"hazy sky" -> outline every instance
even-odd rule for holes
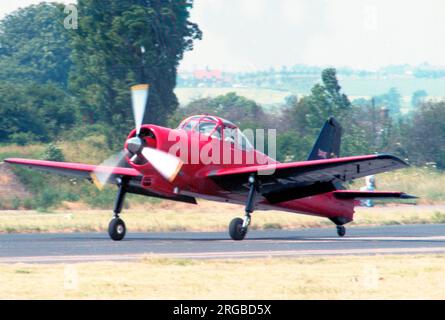
[[[424,62],[436,65],[445,65],[445,1],[437,0],[273,0],[195,0],[195,7],[192,12],[192,20],[199,24],[204,34],[204,39],[196,44],[193,52],[187,53],[182,64],[183,69],[208,66],[214,68],[251,70],[267,68],[273,66],[300,64],[346,66],[371,69],[390,64],[418,64]],[[18,7],[40,2],[39,0],[16,0],[0,4],[0,16]]]

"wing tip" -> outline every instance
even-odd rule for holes
[[[409,167],[410,165],[410,164],[396,156],[390,154],[386,154],[382,153],[384,154],[377,154],[377,158],[380,159],[385,159],[392,160],[397,162],[403,166],[405,167]]]
[[[13,158],[6,158],[8,159],[4,159],[3,162],[9,164],[24,164],[22,163],[26,160],[25,159]]]
[[[419,197],[417,196],[404,193],[401,193],[400,198],[403,199],[419,199]]]

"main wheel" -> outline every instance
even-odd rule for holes
[[[343,226],[337,226],[337,233],[339,237],[344,237],[346,233],[346,228]]]
[[[229,233],[231,238],[236,241],[240,241],[244,239],[247,233],[247,229],[243,227],[244,220],[240,218],[236,218],[231,221],[231,222],[229,226]]]
[[[125,237],[126,231],[126,227],[124,221],[119,218],[113,218],[110,222],[108,230],[109,235],[112,240],[116,241],[120,241]]]

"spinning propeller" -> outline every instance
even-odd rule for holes
[[[126,142],[127,148],[106,160],[100,165],[96,169],[92,175],[93,182],[100,190],[108,182],[113,174],[113,168],[123,166],[126,162],[126,157],[130,158],[133,163],[139,159],[149,162],[156,171],[170,182],[174,181],[184,163],[178,158],[164,151],[154,148],[149,147],[141,133],[142,126],[149,94],[149,85],[142,84],[131,87],[132,99],[132,105],[135,123],[136,132],[136,136],[130,139]]]

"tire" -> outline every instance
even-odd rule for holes
[[[126,231],[126,227],[124,221],[119,218],[113,218],[110,222],[108,230],[109,235],[112,240],[116,241],[120,241],[125,238]]]
[[[247,229],[243,227],[244,220],[240,218],[236,218],[231,221],[231,222],[229,226],[229,233],[232,240],[239,241],[244,240],[245,237],[247,233]]]
[[[337,226],[337,233],[339,237],[344,237],[346,234],[346,228],[343,226]]]

